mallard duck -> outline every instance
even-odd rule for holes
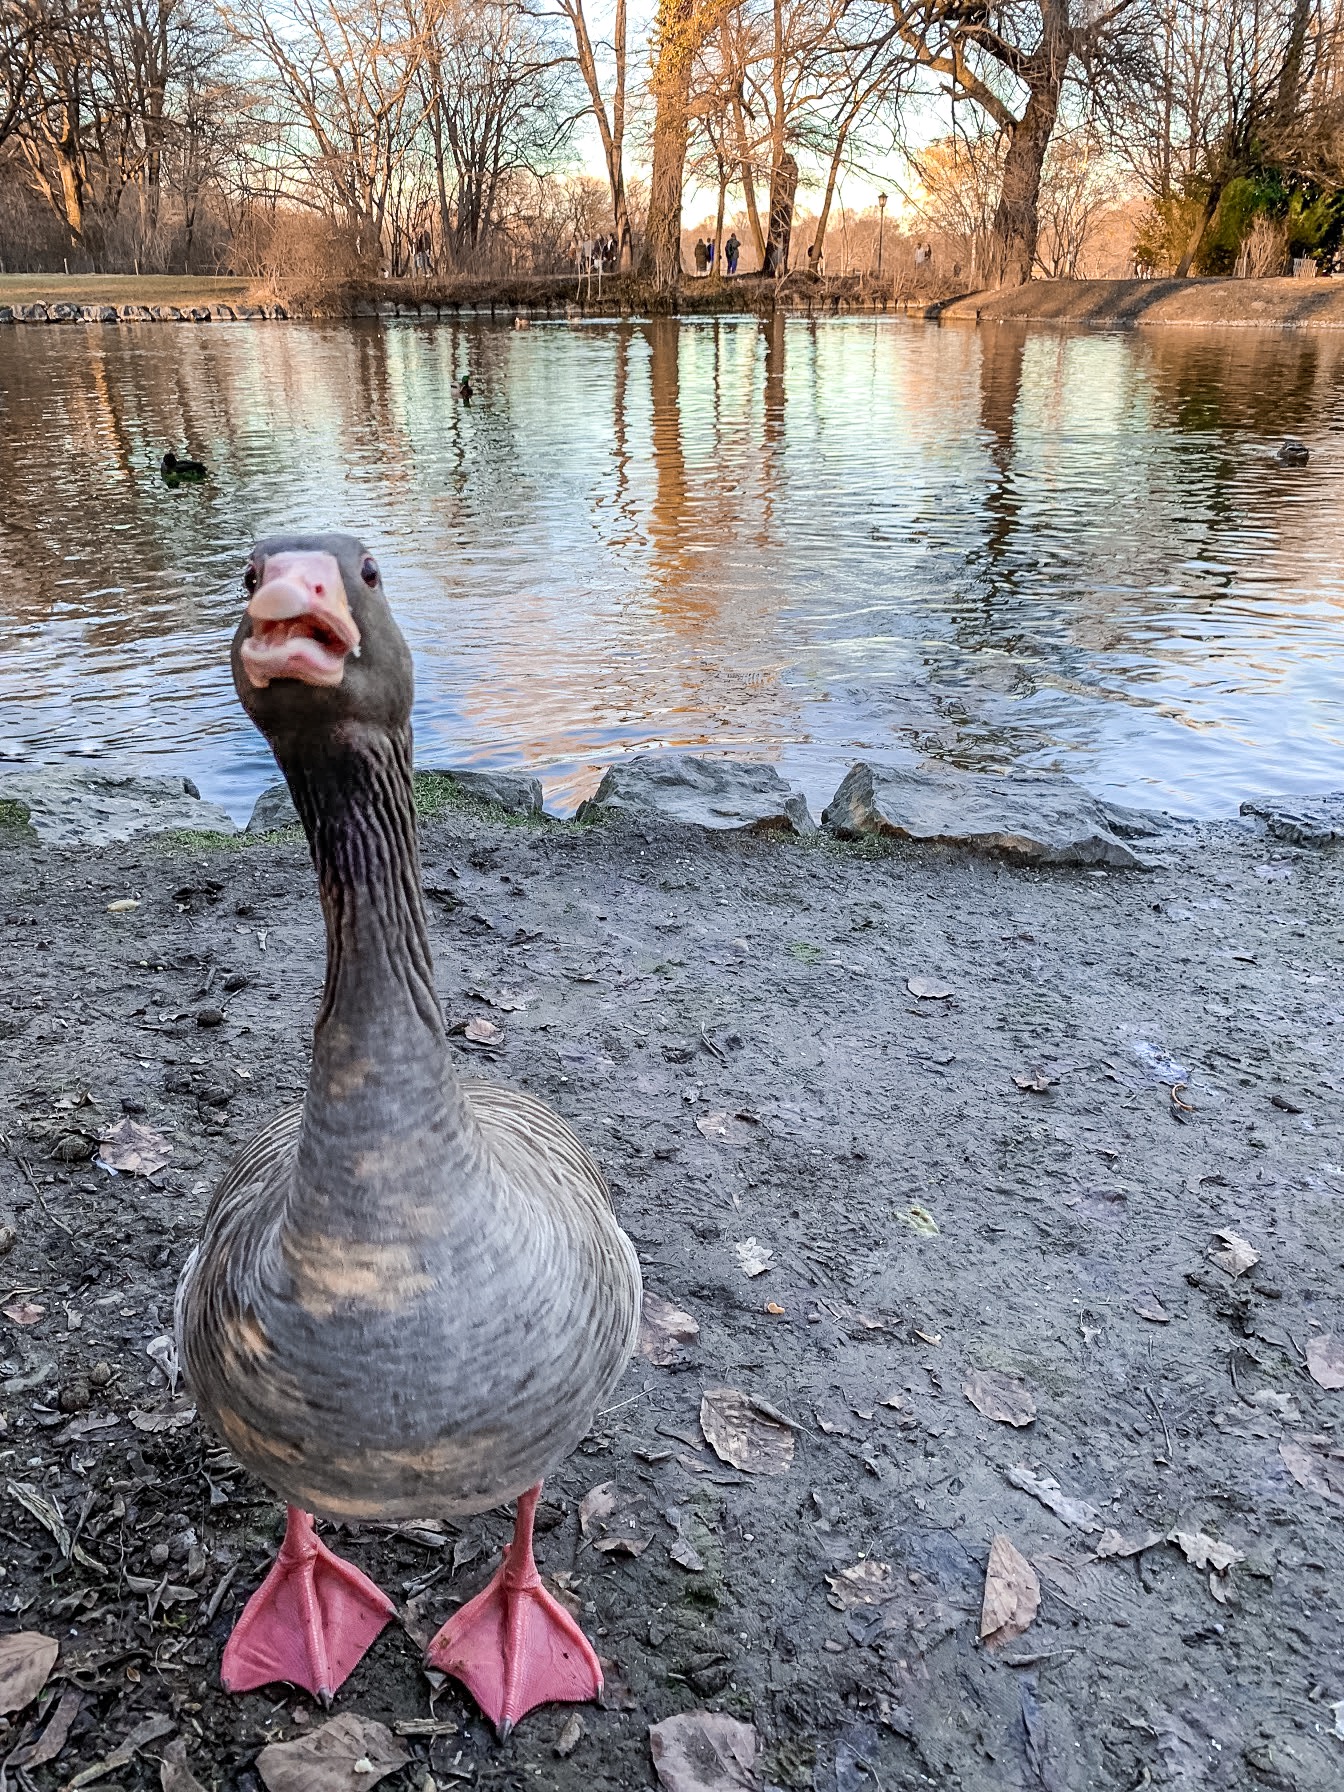
[[[313,1514],[352,1521],[464,1516],[519,1499],[514,1538],[493,1581],[438,1632],[429,1660],[463,1681],[503,1734],[536,1703],[595,1698],[603,1682],[595,1653],[572,1618],[543,1588],[532,1557],[532,1519],[541,1479],[574,1449],[631,1358],[638,1325],[641,1275],[595,1162],[566,1122],[528,1093],[457,1074],[437,998],[421,885],[411,778],[412,665],[373,558],[348,534],[269,539],[254,549],[243,578],[248,600],[231,649],[234,681],[245,710],[271,743],[308,836],[326,923],[327,971],[304,1104],[282,1113],[247,1145],[212,1194],[200,1242],[181,1274],[177,1305],[180,1356],[203,1422],[288,1506],[286,1536],[275,1565],[240,1617],[223,1654],[222,1681],[233,1692],[287,1679],[328,1701],[394,1612],[386,1594],[316,1537]]]
[[[1286,437],[1275,455],[1275,459],[1282,465],[1299,466],[1308,464],[1310,456],[1307,446],[1298,439],[1290,436]]]
[[[202,480],[208,476],[208,468],[203,462],[194,459],[177,457],[171,450],[164,454],[161,463],[161,472],[165,480]]]
[[[473,389],[468,375],[464,374],[459,380],[457,389],[459,398],[470,405],[473,395]]]

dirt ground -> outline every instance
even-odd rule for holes
[[[940,315],[950,320],[1025,321],[1106,327],[1165,324],[1344,328],[1344,280],[1329,278],[1309,280],[1276,277],[1259,279],[1218,278],[1126,280],[1034,280],[1022,286],[971,294],[942,307]]]
[[[1165,840],[1147,873],[1033,872],[941,853],[510,824],[456,811],[424,825],[424,855],[439,979],[448,1020],[493,1019],[503,1045],[459,1048],[474,1070],[524,1084],[570,1116],[601,1158],[651,1289],[692,1313],[701,1330],[666,1367],[638,1358],[582,1448],[549,1484],[539,1554],[610,1663],[606,1708],[585,1710],[578,1746],[558,1757],[563,1709],[534,1713],[501,1748],[454,1684],[431,1686],[408,1630],[389,1627],[339,1696],[336,1708],[405,1727],[414,1760],[385,1787],[638,1788],[654,1784],[646,1728],[672,1713],[707,1707],[756,1725],[763,1785],[855,1792],[878,1788],[1323,1788],[1344,1784],[1344,1398],[1308,1373],[1343,1332],[1344,1142],[1338,1098],[1344,944],[1338,860],[1261,841],[1229,823]],[[41,1629],[61,1642],[41,1719],[71,1686],[84,1692],[65,1750],[25,1783],[65,1788],[150,1717],[172,1718],[202,1784],[256,1792],[256,1751],[323,1721],[312,1702],[281,1687],[230,1700],[216,1684],[223,1639],[276,1546],[278,1509],[175,1405],[146,1345],[170,1329],[174,1283],[216,1178],[252,1131],[301,1090],[321,965],[320,917],[301,840],[247,846],[145,844],[90,853],[0,848],[1,1220],[18,1233],[0,1271],[0,1632]],[[332,1541],[392,1593],[422,1636],[485,1581],[509,1526],[500,1512],[465,1525],[344,1532]],[[701,1394],[728,1386],[792,1419],[796,1451],[784,1474],[739,1474],[700,1443]],[[1025,1634],[989,1647],[977,1639],[990,1543],[1002,1533],[1035,1565],[1041,1608]],[[95,1137],[126,1113],[168,1138],[172,1161],[152,1177],[112,1176],[87,1159]],[[1038,1416],[1021,1430],[982,1417],[962,1385],[987,1370],[1026,1385]],[[168,1725],[102,1787],[157,1786]],[[1220,1228],[1249,1240],[1261,1261],[1235,1278],[1209,1259]],[[1191,1565],[1173,1530],[1234,1546],[1227,1571]],[[616,1508],[580,1537],[578,1500],[608,1481]],[[16,1484],[60,1507],[68,1550],[14,1493]],[[0,1725],[0,1759],[36,1733],[33,1708]],[[771,1252],[765,1273],[748,1278],[736,1246]],[[913,997],[911,977],[952,993]]]

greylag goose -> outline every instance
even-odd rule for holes
[[[202,1419],[288,1507],[285,1539],[274,1566],[241,1615],[225,1649],[221,1677],[229,1691],[289,1680],[328,1702],[394,1612],[390,1599],[317,1537],[312,1514],[351,1521],[463,1516],[518,1498],[515,1536],[493,1581],[444,1625],[429,1649],[432,1664],[462,1680],[502,1734],[537,1703],[595,1698],[603,1684],[596,1656],[574,1620],[543,1588],[531,1552],[532,1516],[542,1478],[576,1446],[633,1353],[641,1294],[637,1256],[615,1220],[601,1173],[568,1124],[529,1094],[456,1074],[437,998],[420,879],[411,778],[412,663],[371,556],[349,535],[267,539],[254,550],[243,578],[249,600],[232,645],[233,678],[245,710],[271,743],[307,833],[326,924],[326,976],[303,1105],[282,1113],[248,1144],[219,1183],[177,1293],[180,1355]]]

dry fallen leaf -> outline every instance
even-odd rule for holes
[[[640,1537],[623,1534],[615,1534],[596,1541],[593,1547],[599,1552],[605,1554],[622,1554],[637,1558],[643,1554],[652,1541],[652,1534],[646,1537]]]
[[[738,1242],[734,1247],[743,1273],[750,1279],[767,1272],[772,1264],[773,1251],[769,1248],[761,1245],[752,1237],[743,1242]]]
[[[1244,1553],[1227,1543],[1215,1539],[1202,1532],[1189,1533],[1174,1529],[1167,1535],[1167,1540],[1176,1544],[1181,1550],[1190,1564],[1199,1569],[1211,1569],[1223,1575],[1234,1564],[1245,1560]]]
[[[115,900],[107,905],[107,912],[111,914],[128,913],[138,909],[141,904],[139,900],[135,899],[124,898]]]
[[[1150,1531],[1127,1535],[1108,1527],[1103,1531],[1095,1549],[1096,1556],[1103,1559],[1132,1557],[1143,1552],[1164,1540],[1164,1534]]]
[[[689,1572],[695,1573],[704,1572],[706,1565],[704,1559],[684,1535],[679,1535],[670,1548],[669,1555],[674,1562]]]
[[[1056,1480],[1049,1476],[1036,1477],[1021,1464],[1004,1470],[1005,1477],[1011,1485],[1029,1494],[1071,1527],[1087,1532],[1102,1530],[1097,1510],[1084,1501],[1065,1495]]]
[[[891,1564],[871,1558],[866,1558],[833,1576],[825,1576],[830,1589],[827,1602],[836,1610],[845,1611],[861,1606],[881,1605],[890,1600],[898,1590]]]
[[[1318,1385],[1328,1390],[1344,1390],[1344,1344],[1331,1332],[1311,1336],[1304,1347],[1309,1372]]]
[[[8,1757],[7,1765],[29,1769],[48,1764],[59,1756],[66,1743],[87,1696],[76,1686],[67,1685],[62,1693],[38,1740],[23,1746]]]
[[[915,976],[908,979],[906,986],[909,993],[918,999],[929,1000],[943,1000],[952,997],[954,993],[951,987],[936,977]]]
[[[1344,1504],[1344,1462],[1333,1461],[1314,1450],[1311,1439],[1300,1437],[1294,1439],[1283,1439],[1279,1445],[1279,1455],[1296,1483],[1304,1488],[1340,1504]]]
[[[334,1719],[307,1736],[288,1743],[269,1745],[259,1753],[255,1765],[270,1792],[362,1792],[408,1762],[410,1754],[384,1725],[348,1712]]]
[[[160,1767],[160,1782],[161,1792],[203,1792],[203,1788],[188,1767],[185,1743],[180,1737],[167,1744]]]
[[[643,1295],[637,1353],[655,1366],[670,1366],[682,1359],[679,1345],[694,1342],[698,1337],[700,1328],[694,1317],[660,1296],[646,1289]]]
[[[578,1512],[581,1535],[589,1536],[593,1525],[614,1513],[616,1502],[614,1481],[609,1480],[593,1487],[584,1495],[579,1504]]]
[[[0,1715],[19,1711],[33,1701],[42,1690],[56,1662],[59,1651],[59,1642],[38,1632],[23,1631],[0,1638]]]
[[[1145,1289],[1137,1292],[1133,1298],[1132,1307],[1137,1315],[1155,1324],[1167,1324],[1171,1322],[1172,1315],[1164,1308],[1156,1295],[1150,1290]]]
[[[142,1432],[154,1434],[176,1431],[189,1425],[196,1419],[196,1407],[187,1395],[179,1394],[151,1409],[132,1408],[129,1416],[136,1429]]]
[[[785,1315],[785,1308],[774,1301],[767,1301],[764,1308],[765,1312],[777,1317]]]
[[[489,1018],[477,1016],[467,1020],[458,1029],[468,1042],[489,1046],[498,1046],[503,1044],[505,1036],[503,1027]]]
[[[1260,1253],[1237,1233],[1230,1230],[1220,1230],[1213,1235],[1220,1243],[1220,1248],[1210,1248],[1207,1254],[1210,1259],[1233,1278],[1240,1277],[1260,1262]]]
[[[1012,1079],[1017,1088],[1024,1092],[1045,1092],[1054,1084],[1058,1082],[1058,1078],[1050,1075],[1043,1070],[1034,1068],[1026,1073],[1014,1073]]]
[[[720,1459],[746,1472],[770,1475],[785,1474],[793,1461],[795,1442],[792,1430],[764,1416],[742,1392],[733,1389],[718,1388],[705,1391],[701,1404],[700,1420],[703,1433]]]
[[[908,1208],[897,1210],[896,1218],[920,1236],[929,1237],[939,1236],[939,1228],[933,1215],[921,1203],[912,1203]]]
[[[979,1631],[980,1639],[991,1647],[1022,1635],[1038,1614],[1041,1596],[1039,1579],[1033,1567],[1004,1534],[993,1538],[988,1562]]]
[[[160,1133],[125,1116],[102,1135],[98,1161],[104,1167],[131,1175],[150,1176],[165,1167],[171,1156],[171,1147]]]
[[[570,1713],[563,1725],[553,1746],[553,1751],[556,1756],[563,1759],[570,1755],[584,1735],[584,1725],[580,1714],[576,1711]]]
[[[63,1792],[74,1792],[133,1762],[140,1750],[165,1737],[174,1734],[177,1726],[172,1718],[160,1715],[144,1720],[133,1728],[109,1754],[77,1774],[67,1784]]]
[[[970,1403],[987,1418],[1019,1428],[1033,1423],[1037,1411],[1035,1402],[1030,1392],[1022,1383],[1007,1376],[988,1371],[975,1371],[963,1386],[963,1393]]]
[[[27,1326],[35,1324],[45,1316],[47,1309],[45,1305],[25,1300],[2,1308],[4,1315],[16,1325]]]
[[[663,1792],[754,1792],[757,1739],[755,1729],[724,1714],[700,1711],[679,1714],[649,1728],[650,1747],[656,1775]]]

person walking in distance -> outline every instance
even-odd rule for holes
[[[726,259],[728,276],[736,276],[740,246],[739,240],[734,232],[729,237],[724,245],[724,252]]]

